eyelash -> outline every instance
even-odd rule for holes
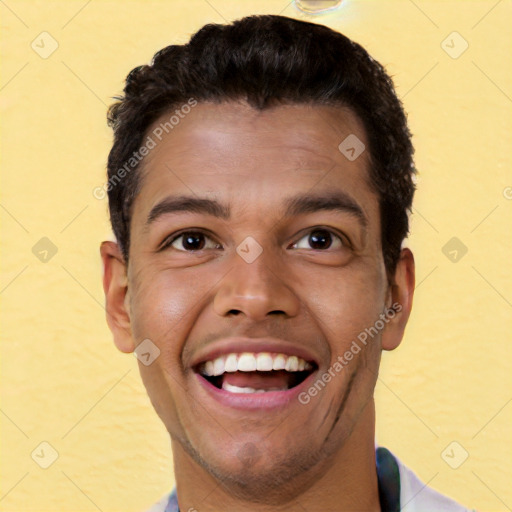
[[[160,245],[158,251],[162,251],[171,247],[173,243],[181,237],[187,234],[194,234],[192,235],[200,234],[217,243],[210,235],[199,229],[193,230],[187,229],[167,237]],[[352,248],[349,238],[345,236],[337,233],[331,229],[319,226],[311,228],[295,242],[291,245],[297,245],[301,240],[315,231],[325,231],[334,237],[339,239],[343,247]],[[199,252],[206,249],[202,249],[194,251],[189,251],[180,249],[176,249],[177,251],[187,253]],[[321,252],[327,252],[330,248],[330,246],[327,250],[315,249]]]
[[[213,241],[214,241],[210,235],[199,229],[187,229],[182,231],[181,231],[176,234],[171,235],[164,240],[160,246],[158,250],[163,250],[168,248],[178,239],[183,236],[187,234],[200,234]],[[190,252],[188,253],[196,252],[200,251],[188,251],[176,249],[181,252]]]

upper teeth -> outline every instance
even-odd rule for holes
[[[280,353],[270,353],[266,352],[258,353],[249,353],[231,353],[206,362],[201,366],[201,373],[207,376],[217,376],[226,372],[230,373],[240,371],[245,372],[260,371],[283,370],[294,372],[308,370],[312,369],[312,365],[301,358],[294,356],[290,356]]]

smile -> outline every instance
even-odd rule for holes
[[[300,384],[313,372],[315,363],[306,361],[298,356],[267,352],[255,353],[244,352],[242,353],[229,353],[204,362],[197,369],[198,373],[214,386],[230,393],[240,394],[265,393],[273,391],[285,391],[293,388]]]

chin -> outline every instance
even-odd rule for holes
[[[250,442],[241,444],[236,451],[232,449],[219,453],[217,446],[215,450],[215,460],[206,464],[205,469],[226,487],[232,495],[238,498],[255,503],[276,505],[280,502],[286,503],[297,494],[297,480],[303,481],[303,488],[307,488],[310,481],[311,470],[317,467],[322,458],[320,451],[309,448],[291,453],[288,449],[282,447],[283,453],[278,456],[279,451],[267,445],[264,451],[259,449],[257,445]]]

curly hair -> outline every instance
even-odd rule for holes
[[[108,112],[108,122],[114,132],[114,140],[108,159],[108,193],[111,224],[124,258],[128,262],[132,205],[141,185],[139,163],[117,183],[111,181],[138,150],[150,125],[162,115],[194,98],[198,102],[223,102],[244,100],[253,108],[262,110],[284,104],[307,104],[349,107],[360,118],[366,131],[370,166],[370,181],[379,198],[383,257],[388,275],[393,273],[399,258],[402,243],[409,230],[409,216],[415,188],[414,177],[413,146],[403,107],[395,92],[392,80],[383,67],[369,55],[363,47],[341,34],[325,26],[274,15],[256,15],[243,18],[230,24],[207,24],[194,34],[186,45],[169,45],[155,54],[150,64],[136,67],[127,76],[123,96],[116,97]]]

